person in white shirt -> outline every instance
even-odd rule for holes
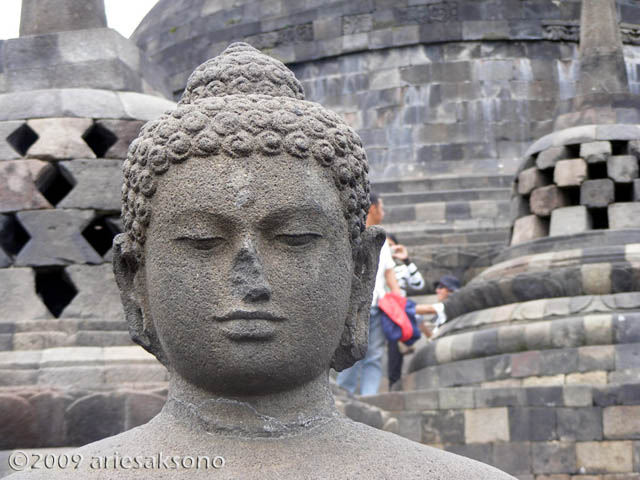
[[[391,248],[392,256],[396,262],[394,272],[403,296],[407,296],[407,291],[414,290],[421,290],[424,286],[424,280],[416,265],[409,258],[408,251],[406,247],[398,242],[397,238],[392,234],[388,234],[387,238]],[[396,383],[401,377],[403,361],[403,349],[407,350],[408,346],[400,345],[401,341],[389,341],[388,348],[387,371],[389,382],[389,389],[391,390],[394,383]]]
[[[337,379],[338,385],[351,393],[356,393],[359,381],[361,395],[377,395],[382,376],[382,362],[386,340],[383,332],[381,319],[382,315],[377,303],[386,294],[387,290],[397,294],[403,295],[398,285],[394,271],[395,263],[387,240],[381,248],[376,279],[370,312],[369,329],[369,341],[367,353],[364,358],[357,362],[351,367],[339,373]],[[373,192],[369,195],[371,203],[368,213],[366,223],[367,227],[380,224],[384,217],[383,200]]]

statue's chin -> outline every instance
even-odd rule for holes
[[[309,383],[319,378],[325,377],[326,368],[318,368],[317,364],[304,367],[299,364],[291,365],[290,361],[287,365],[267,364],[251,364],[251,362],[240,364],[233,362],[233,364],[225,364],[222,368],[212,369],[198,369],[185,365],[181,365],[173,369],[173,376],[178,375],[192,386],[215,395],[236,396],[270,394],[291,390]]]

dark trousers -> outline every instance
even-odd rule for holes
[[[397,382],[401,378],[403,361],[403,356],[399,350],[397,341],[388,342],[388,368],[389,390],[391,390],[393,384]]]

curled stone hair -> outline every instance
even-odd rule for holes
[[[185,92],[176,109],[165,113],[159,119],[147,123],[131,145],[124,166],[124,182],[122,190],[122,214],[124,225],[124,238],[118,239],[123,253],[138,266],[144,261],[143,248],[152,214],[151,200],[157,188],[159,178],[169,170],[173,164],[180,163],[191,157],[207,157],[221,155],[231,158],[242,158],[257,154],[267,157],[284,153],[303,159],[312,157],[321,165],[329,170],[339,192],[344,216],[348,224],[353,255],[358,255],[369,202],[368,166],[362,144],[358,136],[339,116],[316,103],[305,101],[301,84],[284,64],[262,53],[245,43],[233,43],[221,54],[198,67],[189,78]]]

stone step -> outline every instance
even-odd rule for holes
[[[510,212],[510,202],[506,198],[502,200],[480,200],[458,201],[434,202],[417,203],[412,205],[396,205],[385,208],[385,222],[390,224],[404,222],[419,222],[439,224],[448,223],[457,220],[464,220],[484,218],[489,219],[501,219],[508,220]]]
[[[471,230],[463,232],[454,232],[428,233],[417,231],[410,231],[399,234],[393,231],[387,230],[391,233],[396,233],[401,243],[407,246],[432,246],[441,249],[445,247],[449,249],[454,248],[463,247],[467,245],[485,244],[506,245],[509,237],[509,229],[506,228],[492,230],[480,231]]]
[[[493,174],[491,175],[441,175],[421,178],[397,180],[399,179],[393,179],[381,181],[373,181],[371,186],[373,191],[382,195],[394,193],[425,192],[490,188],[510,188],[513,181],[513,175],[509,174]]]
[[[484,200],[509,200],[511,196],[511,188],[469,188],[467,189],[432,190],[412,192],[390,193],[381,194],[384,201],[385,208],[401,205],[435,202],[454,202]]]

